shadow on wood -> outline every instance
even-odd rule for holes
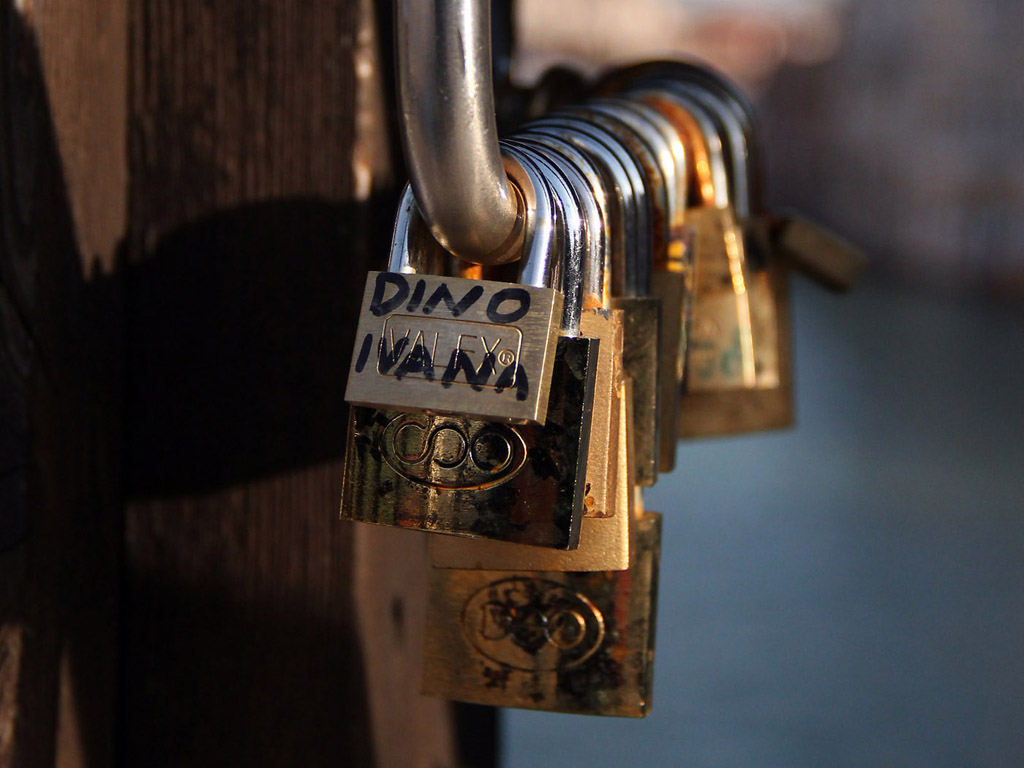
[[[391,197],[349,206],[309,200],[274,201],[221,212],[169,234],[141,262],[131,266],[127,277],[126,364],[127,486],[131,497],[171,496],[202,492],[342,456],[347,418],[344,395],[356,318],[369,255],[377,265],[385,259],[395,202]]]

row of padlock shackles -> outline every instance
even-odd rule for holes
[[[517,258],[525,204],[505,177],[498,142],[492,74],[490,3],[477,0],[418,0],[415,7],[406,0],[396,0],[396,55],[402,134],[412,186],[433,235],[449,251],[468,261],[493,265]],[[634,84],[648,76],[655,81],[670,68],[672,78],[701,85],[707,97],[718,102],[719,114],[732,113],[728,124],[730,149],[739,148],[750,157],[734,158],[734,164],[755,169],[752,181],[741,172],[733,180],[738,215],[746,219],[748,201],[759,202],[759,165],[752,109],[742,94],[728,80],[706,68],[686,64],[658,62],[618,74]]]
[[[547,146],[531,148],[569,163],[589,180],[589,189],[576,194],[578,206],[609,197],[595,180],[605,173],[612,194],[627,212],[616,227],[609,227],[608,267],[613,296],[635,296],[649,293],[651,270],[689,273],[686,243],[695,233],[734,234],[727,252],[728,277],[739,290],[747,286],[746,268],[767,266],[770,248],[750,215],[760,207],[760,154],[751,106],[729,81],[708,69],[687,63],[658,62],[615,72],[596,88],[607,96],[530,123],[508,143]],[[738,356],[742,387],[776,386],[779,378],[773,373],[758,384],[750,318],[743,319]],[[574,261],[569,260],[568,278],[561,283],[565,298],[563,332],[576,333],[582,297],[597,294],[572,281]],[[525,233],[528,241],[538,222],[547,222],[547,212],[527,205]],[[510,176],[522,200],[537,201],[534,187],[516,181]],[[541,272],[525,265],[519,279],[538,286]],[[591,212],[592,241],[599,242],[602,232]],[[704,267],[705,282],[719,279],[714,270]],[[412,193],[408,189],[403,207],[413,209]],[[411,269],[393,258],[392,269]],[[712,388],[728,384],[719,376]],[[406,222],[400,221],[395,237],[399,237]],[[625,243],[633,244],[627,261]],[[763,345],[769,350],[773,342],[769,337]],[[588,155],[602,167],[596,170]]]
[[[571,466],[548,491],[558,501],[550,512],[509,536],[522,542],[565,549],[576,547],[588,486],[598,487],[597,509],[610,507],[615,493],[599,494],[616,476],[607,462],[618,454],[608,432],[589,433],[592,417],[610,431],[617,418],[610,397],[618,366],[631,383],[632,483],[648,487],[674,466],[677,437],[758,428],[763,409],[747,407],[745,420],[687,426],[692,414],[736,412],[735,398],[770,390],[782,404],[782,423],[791,418],[786,355],[780,353],[779,309],[771,281],[753,276],[745,257],[748,235],[735,220],[737,189],[753,189],[745,164],[752,154],[752,120],[736,119],[748,108],[713,76],[692,65],[662,64],[616,73],[603,96],[537,120],[502,142],[503,168],[528,208],[524,230],[525,255],[515,263],[483,268],[455,260],[427,231],[410,185],[400,205],[387,273],[370,275],[347,399],[360,406],[524,424],[559,432],[544,443],[559,445],[554,463]],[[423,426],[402,420],[402,429],[381,426],[381,435],[429,434],[430,450],[437,433],[459,445],[469,445],[472,430]],[[459,514],[459,502],[446,503],[452,514],[427,525],[449,533],[468,534],[482,495]],[[607,328],[592,336],[581,327],[585,311],[620,312],[619,331]],[[514,287],[528,307],[509,324],[512,314],[501,309]],[[535,490],[543,484],[531,463],[518,480]],[[454,490],[467,479],[449,478],[412,478]],[[363,498],[361,517],[375,517],[376,496]],[[422,452],[404,450],[393,455],[421,458]],[[609,344],[621,333],[621,350]],[[471,353],[462,343],[483,345]]]

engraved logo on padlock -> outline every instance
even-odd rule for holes
[[[368,275],[346,398],[351,403],[382,408],[457,413],[518,421],[543,421],[547,403],[547,382],[551,374],[551,351],[561,311],[561,297],[553,290],[522,285],[422,274],[413,276],[395,272],[372,272]]]
[[[440,490],[484,489],[496,486],[513,478],[524,466],[528,455],[526,443],[518,431],[508,425],[447,417],[434,417],[424,414],[403,413],[393,418],[380,435],[379,449],[384,460],[399,474],[411,481]]]
[[[467,639],[482,655],[499,664],[525,671],[552,671],[571,667],[583,662],[599,649],[604,639],[605,625],[601,611],[584,595],[558,583],[540,578],[518,576],[491,583],[471,596],[462,613],[462,629]]]

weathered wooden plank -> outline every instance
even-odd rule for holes
[[[118,280],[109,273],[126,219],[125,109],[126,83],[123,4],[118,0],[79,0],[58,4],[9,3],[0,1],[0,258],[0,511],[4,553],[0,551],[0,766],[102,765],[113,761],[116,671],[118,562],[120,548],[118,386]],[[71,29],[98,36],[86,40]]]
[[[186,4],[146,0],[131,7],[131,222],[126,316],[127,570],[124,762],[129,765],[462,765],[452,705],[419,696],[417,617],[423,610],[422,579],[403,578],[427,568],[421,538],[357,531],[337,518],[345,419],[343,392],[364,273],[387,249],[395,195],[372,3],[359,1],[210,0]],[[479,728],[487,747],[477,765],[493,761],[493,716]]]

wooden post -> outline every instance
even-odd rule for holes
[[[389,5],[368,0],[195,0],[77,0],[49,5],[0,0],[0,233],[0,543],[9,549],[0,555],[0,766],[94,766],[493,765],[494,711],[456,706],[418,696],[425,555],[422,535],[349,525],[337,519],[346,410],[343,395],[363,275],[384,260],[397,193],[391,91]]]

